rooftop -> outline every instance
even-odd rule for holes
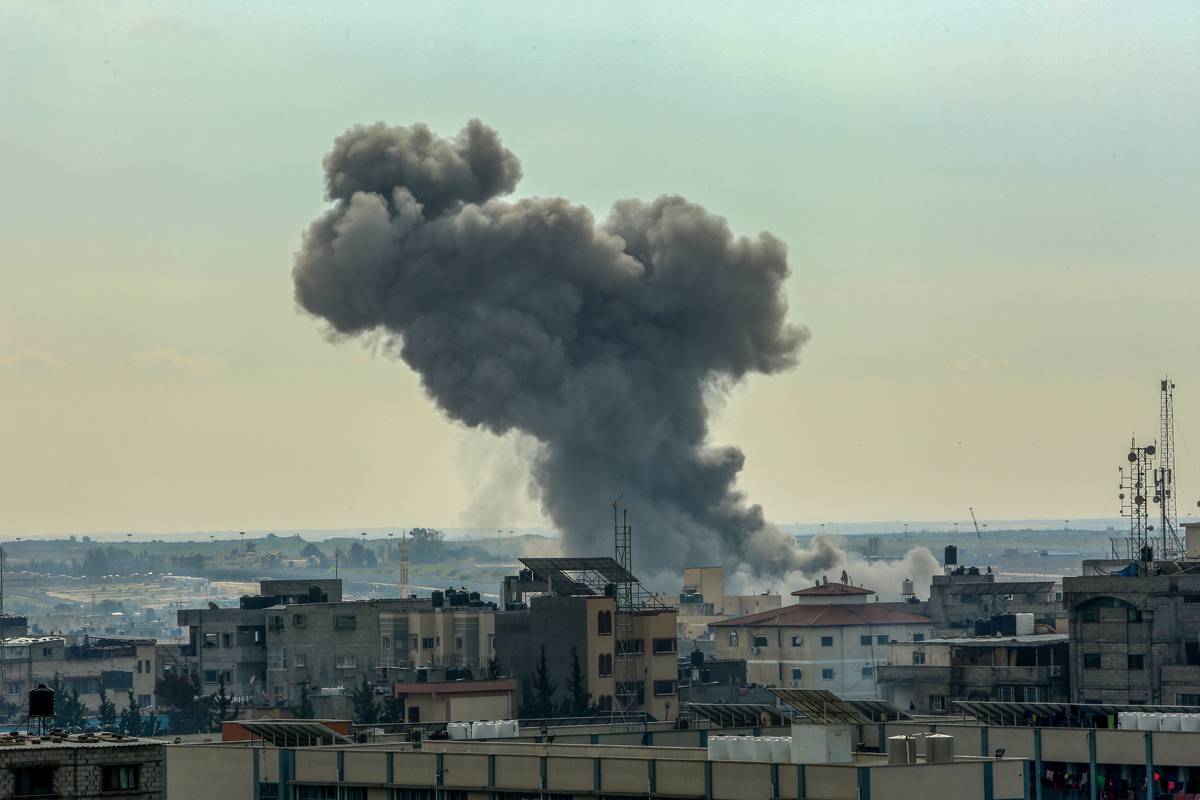
[[[1012,647],[1031,647],[1067,643],[1069,639],[1068,634],[1056,634],[1040,634],[1009,636],[945,638],[928,639],[913,644],[920,645],[941,645],[975,647],[993,647],[997,646]]]
[[[835,596],[868,595],[876,594],[873,590],[842,583],[836,582],[822,585],[818,585],[791,592],[791,596]]]
[[[928,624],[932,621],[926,617],[896,610],[891,607],[878,604],[838,604],[834,605],[792,605],[711,623],[710,626],[815,627],[894,624]]]
[[[133,737],[104,733],[96,735],[88,734],[69,735],[60,731],[42,735],[14,732],[0,736],[0,752],[13,749],[23,749],[44,748],[42,749],[117,747],[160,745],[165,742],[159,740]]]

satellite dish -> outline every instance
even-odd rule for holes
[[[1136,453],[1131,451],[1128,455],[1129,462],[1133,463],[1137,461],[1137,457]]]
[[[1156,451],[1155,445],[1149,445],[1144,448],[1146,454],[1150,455],[1154,455]]]

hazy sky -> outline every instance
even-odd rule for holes
[[[678,192],[726,216],[737,232],[773,231],[790,246],[792,317],[814,333],[797,370],[735,388],[719,409],[712,440],[745,448],[744,489],[775,521],[930,518],[1052,516],[1107,516],[1116,512],[1116,470],[1131,432],[1154,436],[1159,374],[1176,375],[1180,434],[1200,459],[1200,8],[1193,1],[1141,3],[324,3],[0,3],[0,533],[536,523],[512,441],[498,445],[441,419],[409,370],[354,343],[332,346],[293,302],[290,269],[303,227],[323,209],[321,159],[336,135],[355,122],[426,123],[450,135],[472,116],[494,125],[525,166],[520,195],[562,195],[603,215],[616,198]],[[1181,507],[1200,499],[1200,473],[1186,450],[1180,452]],[[597,525],[604,526],[611,487],[597,487]]]

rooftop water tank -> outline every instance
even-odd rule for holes
[[[471,727],[470,723],[464,722],[451,722],[447,724],[448,738],[452,740],[465,740],[470,738]]]
[[[914,738],[906,735],[896,735],[888,738],[887,745],[888,765],[903,765],[916,763],[916,742]]]
[[[954,737],[942,734],[932,734],[926,738],[926,763],[950,763],[954,761]]]
[[[771,748],[772,754],[771,761],[778,763],[789,763],[791,759],[791,737],[771,737]]]

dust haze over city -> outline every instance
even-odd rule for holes
[[[805,691],[931,717],[954,712],[955,701],[1200,708],[1191,582],[1200,565],[1200,374],[1195,366],[1200,239],[1200,19],[1193,5],[758,4],[304,5],[212,3],[9,3],[0,8],[0,96],[6,97],[0,315],[0,640],[0,725],[61,736],[232,736],[228,722],[344,719],[329,741],[384,735],[454,738],[450,724],[565,719],[694,728],[710,703],[768,708],[752,728],[802,721]],[[987,753],[1005,793],[1084,791],[1070,769]],[[1016,671],[983,684],[936,683],[932,670],[984,665]],[[1092,762],[1089,774],[1145,793],[1146,763],[1119,773]],[[187,760],[146,791],[191,796]],[[852,762],[874,770],[866,753],[893,755],[883,741],[858,741]],[[1166,783],[1190,788],[1200,765],[1169,764]],[[133,790],[159,767],[96,778]],[[442,706],[415,684],[465,682]],[[1146,629],[1098,632],[1117,608]],[[40,683],[55,690],[52,715],[32,712]],[[22,772],[26,788],[67,780]]]

